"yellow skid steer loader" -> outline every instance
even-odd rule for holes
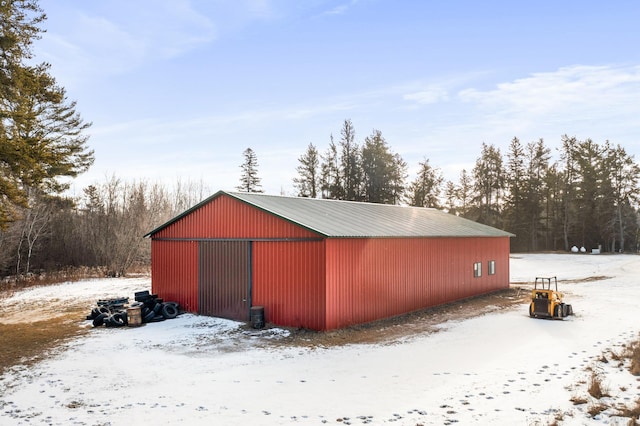
[[[529,316],[537,318],[541,318],[562,319],[573,314],[572,305],[563,303],[563,294],[557,290],[557,277],[536,277],[534,287],[531,293],[531,302],[529,308]]]

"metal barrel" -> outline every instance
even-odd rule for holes
[[[128,326],[132,327],[136,327],[142,325],[141,306],[134,306],[136,307],[131,307],[127,308]]]
[[[262,306],[254,306],[250,308],[250,321],[253,328],[260,329],[265,326],[265,322],[264,307]]]

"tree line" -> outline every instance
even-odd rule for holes
[[[211,189],[202,181],[178,181],[170,187],[165,185],[143,181],[126,182],[112,175],[103,182],[90,185],[84,189],[81,196],[72,198],[64,197],[43,196],[36,193],[29,197],[29,207],[17,207],[18,218],[0,230],[0,276],[7,275],[22,277],[46,271],[76,270],[88,268],[92,275],[109,276],[123,276],[132,271],[148,271],[150,264],[150,240],[142,238],[145,234],[191,207],[210,195]]]
[[[293,182],[297,196],[417,206],[443,209],[451,213],[513,233],[512,251],[569,250],[573,245],[613,252],[629,250],[637,251],[640,239],[638,202],[640,194],[638,183],[640,168],[624,148],[606,141],[600,145],[590,139],[580,140],[566,135],[562,136],[558,159],[553,160],[551,152],[542,139],[524,144],[516,137],[512,138],[505,156],[492,144],[483,143],[480,154],[471,170],[462,169],[457,182],[444,179],[440,169],[431,165],[426,157],[419,163],[416,178],[407,182],[407,164],[398,153],[394,153],[379,130],[375,130],[360,144],[356,142],[353,123],[347,119],[343,124],[338,143],[331,135],[328,148],[322,153],[311,143],[299,158]]]
[[[483,143],[474,167],[470,171],[462,170],[458,182],[445,180],[439,168],[432,166],[426,158],[420,161],[415,179],[407,181],[407,166],[399,154],[393,152],[380,131],[375,130],[360,144],[355,142],[353,124],[346,120],[337,144],[331,136],[329,146],[322,155],[312,143],[300,157],[293,182],[297,196],[409,205],[437,208],[514,233],[512,251],[567,250],[574,245],[592,248],[602,245],[603,251],[638,250],[638,180],[640,168],[622,147],[563,136],[558,160],[552,161],[550,149],[540,140],[524,145],[514,137],[505,156],[493,145]],[[86,187],[79,197],[69,198],[32,191],[27,192],[28,206],[14,206],[17,218],[0,230],[0,274],[24,276],[30,272],[59,270],[71,267],[90,267],[102,275],[119,276],[137,268],[148,269],[150,262],[150,242],[142,236],[160,224],[183,212],[211,194],[211,189],[204,182],[178,181],[171,187],[144,181],[126,182],[112,175],[104,181]],[[239,190],[249,192],[262,192],[256,153],[249,148],[243,152]]]

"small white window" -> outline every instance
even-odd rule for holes
[[[481,262],[477,262],[475,263],[474,264],[474,277],[481,277],[482,275],[482,264]]]
[[[495,267],[495,262],[494,260],[490,260],[488,263],[488,275],[495,275],[496,272]]]

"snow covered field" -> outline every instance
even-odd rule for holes
[[[240,324],[225,320],[189,315],[137,328],[111,329],[99,328],[63,347],[55,356],[30,368],[16,367],[0,379],[0,424],[102,425],[159,424],[254,425],[301,424],[355,424],[440,425],[444,424],[547,425],[627,424],[628,420],[613,416],[612,408],[593,418],[586,412],[594,402],[585,391],[592,369],[600,373],[614,403],[635,404],[640,397],[640,381],[615,362],[597,363],[604,353],[620,353],[623,345],[638,338],[640,327],[640,255],[533,254],[511,256],[511,282],[531,283],[536,276],[557,276],[568,303],[573,305],[575,316],[559,321],[530,319],[526,304],[469,319],[444,322],[437,333],[418,335],[399,343],[351,344],[335,347],[297,347],[269,344],[287,335],[287,330],[246,331]],[[94,280],[26,290],[2,301],[11,315],[11,307],[48,297],[64,300],[87,299],[87,313],[98,298],[121,296],[149,288],[149,278]],[[589,402],[575,406],[570,400],[580,395]]]

